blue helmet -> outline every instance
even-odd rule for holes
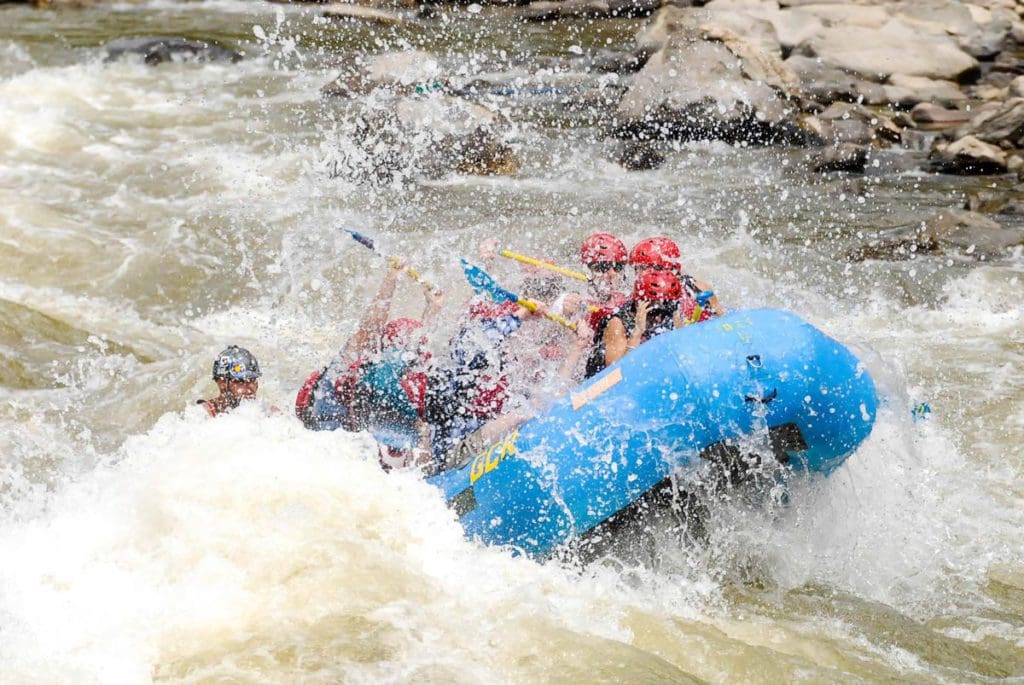
[[[235,345],[231,345],[222,351],[214,361],[212,375],[214,380],[230,380],[248,382],[258,379],[261,375],[257,360],[248,350]]]

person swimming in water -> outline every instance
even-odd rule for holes
[[[247,349],[231,344],[217,356],[213,363],[212,378],[217,386],[219,393],[215,398],[197,400],[197,404],[201,405],[212,418],[227,413],[236,408],[244,401],[255,400],[258,390],[258,380],[262,374],[255,356]]]

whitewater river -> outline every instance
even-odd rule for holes
[[[613,162],[617,146],[553,101],[493,97],[489,104],[505,111],[522,168],[516,177],[449,176],[427,182],[366,186],[334,173],[353,131],[343,105],[322,100],[320,90],[354,54],[421,46],[468,70],[528,70],[535,55],[569,59],[629,46],[637,21],[541,27],[514,25],[489,11],[458,10],[431,31],[382,34],[318,23],[315,10],[220,1],[129,5],[56,13],[2,5],[0,14],[0,683],[289,682],[355,683],[976,682],[1024,679],[1024,258],[927,257],[904,262],[847,263],[841,253],[882,230],[913,224],[993,180],[939,178],[911,171],[914,153],[884,152],[862,184],[806,174],[800,151],[749,150],[708,143],[683,146],[656,172],[627,172]],[[729,308],[769,306],[793,310],[852,348],[867,363],[882,396],[878,420],[868,441],[830,479],[793,486],[788,507],[726,503],[712,511],[709,547],[691,550],[667,539],[644,553],[585,566],[536,562],[468,541],[436,491],[411,473],[383,474],[366,436],[307,433],[289,411],[299,384],[343,342],[379,280],[381,262],[337,229],[360,227],[449,289],[449,321],[466,291],[456,263],[488,235],[509,247],[573,265],[581,237],[608,228],[629,240],[665,233],[682,243],[687,269],[709,281]],[[208,376],[213,355],[232,341],[253,349],[265,370],[260,393],[286,412],[269,418],[255,405],[213,422],[192,404],[214,390]],[[102,45],[115,38],[156,34],[220,40],[246,54],[240,63],[143,65],[140,59],[105,62]],[[398,309],[415,315],[422,295],[404,282]],[[931,418],[914,423],[910,410],[917,400],[931,404]]]

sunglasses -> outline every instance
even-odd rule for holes
[[[618,272],[624,271],[626,264],[623,262],[594,262],[587,265],[591,270],[597,273],[605,273],[611,270]]]
[[[666,301],[655,301],[650,303],[648,311],[648,317],[669,317],[674,315],[678,309],[678,302]]]

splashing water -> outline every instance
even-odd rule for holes
[[[187,6],[162,2],[57,14],[10,7],[0,38],[0,362],[0,659],[3,682],[337,682],[738,682],[908,680],[964,682],[1024,675],[1024,562],[1018,535],[1024,520],[1024,323],[1019,298],[1024,263],[1019,253],[981,265],[937,257],[894,264],[843,262],[835,257],[859,235],[914,222],[949,201],[951,181],[898,173],[868,175],[863,194],[794,172],[800,153],[703,143],[678,145],[659,171],[630,173],[610,161],[614,150],[590,119],[571,116],[542,90],[583,72],[576,60],[638,26],[597,21],[533,32],[489,10],[450,12],[429,36],[330,28],[310,9],[218,2]],[[666,531],[651,529],[639,555],[610,555],[581,568],[571,560],[543,564],[467,540],[438,493],[413,473],[383,473],[368,435],[305,432],[294,419],[254,405],[213,421],[188,404],[209,392],[209,362],[227,342],[245,344],[261,359],[264,402],[288,408],[308,371],[323,365],[347,338],[376,284],[379,263],[338,226],[372,232],[386,254],[404,253],[456,303],[468,295],[456,262],[495,235],[516,249],[572,267],[581,238],[596,228],[614,230],[628,243],[662,232],[680,240],[688,268],[713,284],[727,306],[789,308],[856,350],[878,385],[883,403],[873,435],[833,477],[790,483],[785,504],[729,494],[710,507],[707,547],[684,547]],[[345,107],[320,96],[339,62],[412,47],[427,50],[467,80],[488,75],[539,78],[530,58],[556,65],[521,98],[490,94],[484,104],[503,121],[522,168],[514,178],[443,174],[428,181],[402,166],[403,183],[367,184],[332,172],[331,161],[351,148],[356,132]],[[102,42],[149,32],[152,21],[174,33],[236,45],[248,58],[238,64],[103,62]],[[417,314],[422,296],[403,283],[396,313]],[[923,399],[934,408],[928,420],[913,422],[909,408]],[[456,325],[446,319],[433,344],[439,348]],[[498,277],[514,282],[520,272],[501,264]],[[879,154],[895,167],[901,153]],[[979,182],[962,178],[955,194]]]

